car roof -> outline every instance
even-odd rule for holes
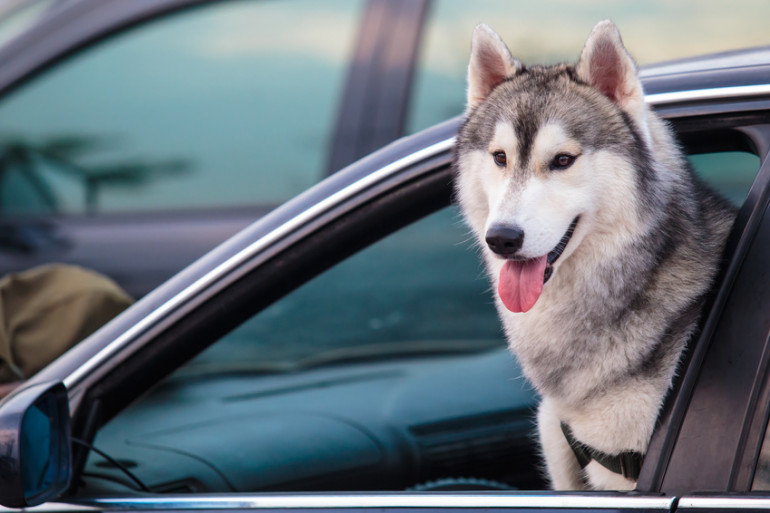
[[[642,78],[647,78],[666,75],[723,70],[733,70],[731,69],[766,65],[770,64],[770,46],[761,46],[763,47],[747,48],[694,56],[686,58],[659,62],[641,67],[640,74]]]
[[[646,94],[650,95],[695,89],[706,89],[729,88],[762,85],[767,85],[770,74],[770,46],[766,47],[751,48],[704,55],[654,64],[640,68],[640,74]]]

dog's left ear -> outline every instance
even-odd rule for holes
[[[604,20],[596,25],[589,36],[576,67],[578,77],[585,82],[593,86],[634,118],[640,126],[645,137],[649,137],[646,121],[646,110],[642,85],[639,79],[635,63],[623,44],[619,31],[612,21]]]

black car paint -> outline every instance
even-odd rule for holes
[[[764,437],[769,410],[767,374],[768,368],[768,339],[770,319],[766,309],[770,296],[762,279],[770,254],[770,228],[767,207],[770,196],[770,161],[765,153],[755,182],[740,212],[726,249],[726,266],[723,270],[710,312],[697,343],[691,345],[692,356],[687,363],[687,369],[671,415],[675,419],[676,430],[665,420],[654,441],[654,447],[660,439],[661,451],[669,454],[648,477],[651,486],[676,493],[680,490],[710,489],[746,492],[751,490],[756,462]],[[770,139],[770,125],[759,125],[747,130],[758,147],[765,147]],[[704,439],[721,440],[725,450],[713,452],[697,451]],[[669,435],[664,443],[662,437],[665,432]]]

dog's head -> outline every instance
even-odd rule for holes
[[[504,42],[488,27],[480,24],[474,32],[468,76],[467,119],[459,135],[456,152],[458,198],[465,215],[494,270],[500,265],[498,288],[501,300],[512,312],[525,312],[534,306],[550,276],[595,233],[612,229],[614,238],[634,235],[637,223],[635,191],[649,175],[651,137],[647,109],[634,62],[625,49],[615,25],[605,20],[594,28],[576,65],[526,67],[512,57]]]

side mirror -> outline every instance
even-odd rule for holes
[[[69,404],[66,388],[62,383],[49,382],[33,385],[15,392],[4,400],[0,407],[0,505],[17,508],[33,506],[58,497],[68,489],[72,473]]]

